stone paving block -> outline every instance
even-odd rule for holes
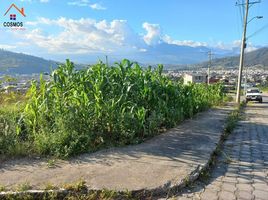
[[[199,194],[195,194],[192,199],[193,200],[201,200],[200,195]]]
[[[222,178],[225,174],[225,172],[215,170],[215,171],[211,173],[211,177],[218,180],[221,180]]]
[[[266,191],[268,192],[268,185],[264,182],[260,183],[253,183],[252,186],[253,186],[255,190],[259,190]],[[268,200],[268,195],[267,198]]]
[[[178,197],[175,199],[173,200],[186,200],[193,199],[191,197],[183,196],[179,197]]]
[[[253,181],[250,177],[244,176],[242,177],[237,177],[238,184],[239,183],[244,183],[248,184],[253,183]]]
[[[236,185],[237,184],[231,183],[225,183],[225,181],[222,185],[221,190],[223,191],[232,192],[233,193],[237,190]]]
[[[246,191],[237,191],[236,195],[237,199],[242,200],[253,200],[254,199],[254,195],[250,192]]]
[[[237,183],[238,182],[236,178],[238,176],[236,175],[232,177],[228,176],[223,177],[222,181],[224,182],[222,183]]]
[[[226,199],[231,200],[235,200],[236,198],[235,194],[232,192],[225,191],[221,191],[220,193],[219,191],[218,197],[219,195],[219,200],[228,200]]]
[[[226,172],[226,173],[231,172],[236,174],[237,172],[238,174],[239,168],[238,166],[229,166]]]
[[[267,200],[268,198],[268,191],[267,190],[265,191],[259,190],[255,190],[254,189],[253,194],[255,197],[255,199],[262,200]]]
[[[250,161],[242,160],[244,161],[239,162],[239,169],[250,169],[248,168],[252,169],[253,165]]]
[[[241,175],[249,178],[249,179],[253,179],[254,175],[253,177],[252,171],[246,171],[244,172],[240,172]]]
[[[236,184],[236,186],[239,192],[240,191],[245,191],[252,192],[253,190],[253,186],[251,184],[247,184],[239,183],[240,184]]]
[[[206,186],[205,190],[211,190],[215,192],[215,193],[221,191],[221,184],[216,185],[218,184],[211,184],[207,186]]]
[[[260,171],[252,171],[252,174],[256,177],[263,177],[267,176],[267,173],[264,172],[264,170]]]
[[[216,192],[212,190],[205,190],[205,192],[203,192],[200,196],[201,199],[204,200],[209,200],[207,199],[212,200],[217,200],[218,198],[217,192]]]
[[[227,172],[225,175],[225,179],[227,177],[231,179],[235,179],[234,181],[238,182],[237,181],[236,177],[237,179],[237,175],[238,177],[237,173],[231,172]]]

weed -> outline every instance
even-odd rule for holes
[[[28,183],[30,182],[24,182],[26,183],[19,184],[16,189],[16,191],[24,192],[25,191],[32,189],[32,186]]]
[[[223,151],[221,151],[221,154],[224,156],[225,160],[224,162],[229,164],[229,163],[233,162],[233,161],[229,155],[228,155]]]
[[[48,183],[45,185],[45,190],[53,190],[60,189],[58,187],[53,185],[54,184]]]
[[[6,187],[2,185],[0,185],[0,192],[2,192],[6,191]]]
[[[49,159],[47,162],[47,167],[50,168],[54,168],[56,165],[56,160],[54,159]]]
[[[86,191],[87,189],[86,182],[84,180],[80,179],[79,181],[69,184],[64,184],[63,187],[64,189],[77,192]]]

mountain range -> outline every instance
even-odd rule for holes
[[[163,43],[155,46],[150,47],[147,51],[132,56],[129,59],[136,61],[140,63],[147,63],[143,65],[164,63],[165,69],[176,69],[185,68],[185,66],[190,66],[207,67],[208,62],[204,62],[208,60],[207,52],[211,50],[206,47],[195,47],[172,45]],[[49,72],[53,69],[56,68],[59,62],[44,59],[39,57],[28,55],[21,53],[17,53],[4,50],[0,50],[0,74],[29,74],[36,73]],[[261,48],[257,50],[250,52],[245,55],[245,65],[259,65],[263,66],[268,67],[268,48]],[[220,52],[215,49],[211,52],[217,52],[217,56],[212,62],[212,66],[219,66],[225,68],[229,68],[238,66],[239,62],[239,56],[225,56],[230,54],[230,52]],[[110,60],[111,63],[119,60],[123,58],[116,60]],[[84,65],[78,65],[80,67]]]

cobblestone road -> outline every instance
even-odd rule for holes
[[[268,121],[268,99],[266,96],[263,104],[255,103],[249,104],[245,111],[245,119],[239,122],[238,126],[234,132],[229,136],[224,145],[221,155],[218,159],[215,167],[211,172],[209,180],[203,182],[199,181],[195,184],[184,191],[179,195],[172,199],[188,199],[217,200],[223,199],[224,200],[241,199],[268,200]]]

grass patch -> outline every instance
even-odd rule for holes
[[[0,192],[2,192],[6,191],[6,187],[2,185],[0,185]]]
[[[45,185],[45,189],[43,190],[56,190],[60,188],[50,183],[48,183]]]
[[[20,192],[24,192],[32,189],[32,186],[28,183],[30,182],[27,182],[20,184],[16,187],[16,191]]]
[[[47,162],[47,167],[50,168],[54,168],[56,165],[56,160],[54,159],[49,159]]]
[[[70,191],[79,192],[87,190],[86,182],[85,181],[81,179],[81,180],[78,181],[74,183],[69,184],[65,184],[64,183],[63,188]]]

